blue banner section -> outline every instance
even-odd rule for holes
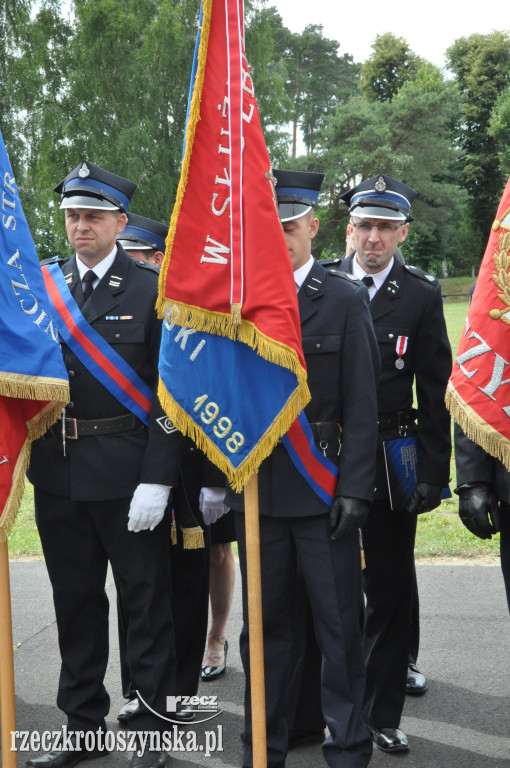
[[[52,318],[52,310],[45,286],[37,254],[22,208],[17,187],[3,141],[0,134],[0,180],[1,188],[0,245],[0,337],[0,371],[5,379],[9,374],[30,376],[45,379],[67,381],[67,372],[64,365],[57,331]]]
[[[215,446],[236,470],[272,425],[297,387],[296,376],[285,368],[267,361],[245,344],[227,338],[177,326],[164,320],[159,366],[161,380],[174,401]]]

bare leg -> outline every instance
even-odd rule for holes
[[[224,650],[226,625],[233,597],[235,574],[235,562],[230,541],[225,543],[215,543],[211,544],[210,583],[211,625],[209,630],[207,648],[203,666],[218,666],[224,663]]]

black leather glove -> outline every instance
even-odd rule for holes
[[[491,539],[492,535],[498,532],[500,528],[498,501],[490,487],[484,484],[460,486],[456,491],[459,496],[459,515],[465,527],[471,532],[481,539]]]
[[[338,496],[335,495],[330,512],[330,522],[331,538],[335,540],[340,538],[345,535],[353,532],[364,525],[368,517],[370,509],[370,503],[362,499]]]
[[[422,482],[417,484],[405,511],[412,515],[416,515],[431,511],[440,505],[442,488],[438,485],[429,483]]]

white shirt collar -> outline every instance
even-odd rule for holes
[[[368,289],[370,301],[384,283],[392,268],[394,263],[394,256],[385,268],[379,272],[375,273],[368,273],[364,271],[357,260],[356,254],[354,254],[352,262],[352,274],[360,280],[364,277],[368,275],[373,278],[373,284]]]
[[[94,267],[93,270],[97,278],[93,283],[93,288],[95,288],[98,283],[111,267],[115,259],[117,252],[117,246],[115,243],[113,250]],[[80,278],[82,280],[85,273],[89,271],[89,268],[81,260],[76,253],[76,262]]]
[[[311,269],[314,263],[314,259],[311,255],[308,261],[300,267],[294,271],[294,277],[296,285],[298,292]]]

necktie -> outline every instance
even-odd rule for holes
[[[92,270],[88,270],[83,277],[83,286],[84,284],[83,292],[85,301],[89,298],[93,290],[93,282],[96,278],[96,274]]]
[[[362,282],[369,288],[374,284],[374,281],[372,277],[373,276],[367,275],[362,278]]]

